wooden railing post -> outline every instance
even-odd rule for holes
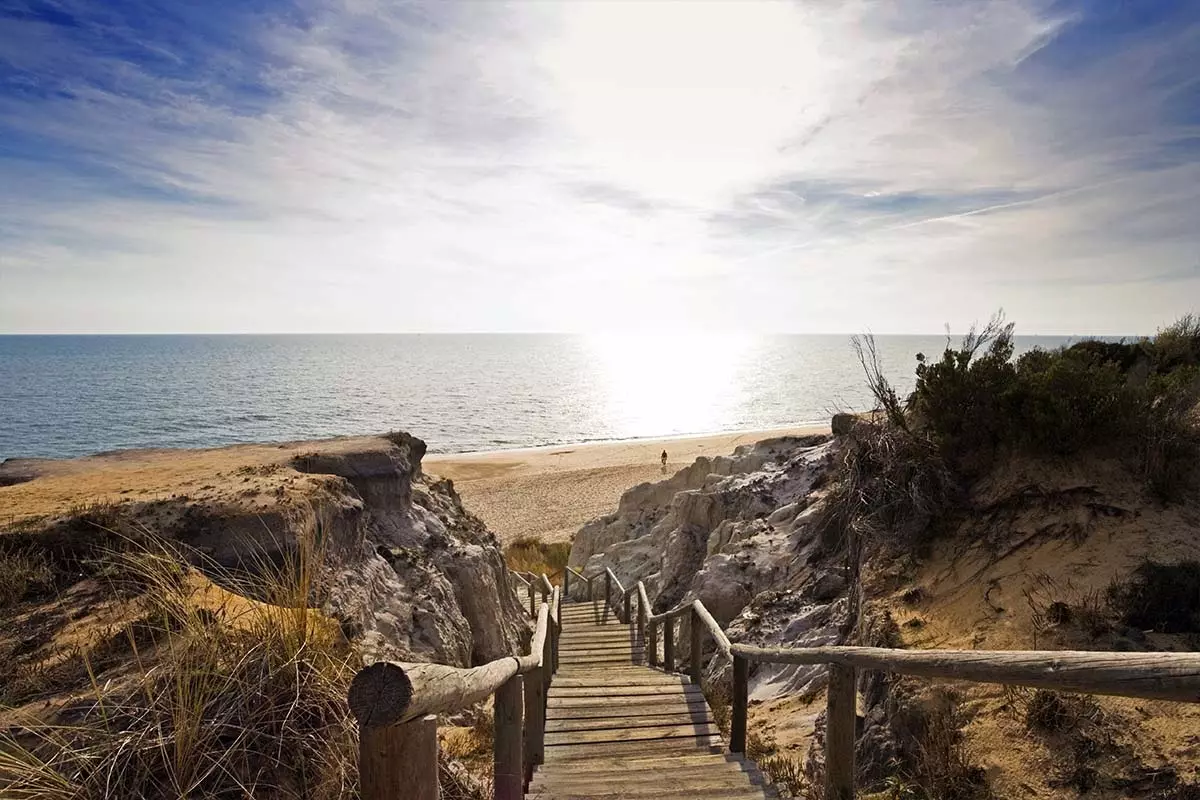
[[[631,623],[632,597],[632,593],[626,593],[624,597],[624,602],[623,606],[624,618],[622,621],[625,625]]]
[[[733,659],[733,690],[731,716],[730,751],[734,753],[745,753],[748,706],[748,663],[746,659],[735,655]]]
[[[700,685],[702,669],[702,624],[697,611],[693,608],[690,613],[689,618],[690,648],[690,675],[692,682],[696,685]]]
[[[668,617],[663,621],[664,643],[664,670],[668,672],[673,672],[675,668],[674,641],[674,618]]]
[[[522,800],[524,791],[522,732],[523,681],[521,675],[515,675],[494,692],[494,800]],[[391,787],[389,797],[394,797],[405,788],[405,784],[397,784]]]
[[[639,607],[637,619],[637,627],[636,629],[637,643],[641,645],[643,649],[643,656],[645,659],[645,652],[647,644],[646,639],[646,621],[647,611],[643,606],[639,598]]]
[[[544,677],[548,667],[544,666],[526,673],[523,679],[524,709],[523,764],[523,777],[522,792],[532,778],[534,767],[544,762],[544,714],[546,685]]]
[[[561,610],[560,613],[560,621],[555,621],[552,615],[549,621],[550,647],[550,661],[552,673],[557,673],[559,666],[559,643],[561,628]]]
[[[650,620],[648,633],[649,635],[647,645],[647,657],[650,666],[654,667],[658,666],[657,629],[658,623]]]
[[[533,584],[530,582],[529,589],[529,599],[530,617],[536,617],[537,613],[537,610],[535,602],[536,593]]]
[[[611,593],[611,574],[607,569],[605,572],[605,585],[604,606],[603,619],[607,619],[607,616],[610,603]]]
[[[418,800],[438,800],[438,749],[435,714],[398,725],[360,728],[359,745],[360,792],[361,800],[390,800],[397,796],[398,787],[405,787],[405,796]]]
[[[855,669],[849,666],[830,664],[825,741],[825,799],[830,800],[854,800],[854,760],[856,713]]]
[[[563,584],[562,597],[571,597],[571,572],[572,571],[563,566]]]

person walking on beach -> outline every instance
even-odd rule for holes
[[[668,459],[668,455],[666,450],[664,449],[661,454],[661,459],[662,471],[665,472],[666,467]]]

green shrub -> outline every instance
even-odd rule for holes
[[[917,355],[916,384],[908,403],[920,425],[926,428],[946,456],[960,463],[979,455],[989,455],[998,444],[1011,436],[1015,429],[1010,409],[1015,386],[1016,370],[1012,362],[1012,325],[998,315],[982,331],[970,330],[957,350],[948,345],[939,360],[930,362],[922,355]]]
[[[973,327],[956,348],[950,342],[937,360],[918,354],[914,390],[903,404],[882,371],[873,337],[854,337],[853,344],[881,414],[847,433],[840,481],[830,492],[819,528],[826,546],[857,542],[856,531],[885,534],[893,544],[915,544],[930,524],[953,506],[953,498],[963,485],[988,472],[998,455],[1008,453],[1062,457],[1093,450],[1125,457],[1150,490],[1164,500],[1176,499],[1193,485],[1200,447],[1197,405],[1200,400],[1200,317],[1188,316],[1149,339],[1130,343],[1087,341],[1054,350],[1033,350],[1014,360],[1013,327],[998,313],[981,331]]]
[[[1032,350],[1013,361],[1013,327],[997,314],[980,333],[972,328],[958,348],[948,346],[939,360],[930,362],[919,354],[916,385],[907,405],[919,429],[935,442],[947,461],[967,478],[986,471],[998,450],[1021,451],[1036,455],[1068,456],[1091,448],[1110,448],[1133,454],[1147,486],[1166,499],[1175,496],[1188,483],[1199,446],[1195,410],[1200,397],[1200,319],[1189,315],[1151,339],[1133,343],[1087,341],[1054,350]],[[874,391],[877,375],[867,372]]]

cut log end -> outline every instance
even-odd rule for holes
[[[349,706],[360,727],[365,728],[382,727],[397,723],[405,716],[413,698],[413,685],[403,669],[393,663],[378,662],[357,673],[351,683],[348,696]]]

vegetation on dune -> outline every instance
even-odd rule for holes
[[[135,621],[100,646],[77,653],[85,690],[77,695],[69,681],[40,688],[76,696],[62,715],[70,723],[47,724],[30,717],[0,740],[0,792],[11,798],[200,797],[341,798],[356,786],[355,729],[344,698],[356,660],[335,626],[316,612],[320,553],[306,546],[284,565],[258,571],[258,591],[270,602],[252,603],[215,589],[187,567],[170,543],[158,542],[109,555],[110,573],[120,579],[111,589],[114,598],[131,594]]]
[[[919,544],[918,539],[937,532],[937,522],[953,507],[973,480],[987,473],[1000,457],[1015,454],[1053,458],[1092,452],[1120,457],[1157,497],[1165,501],[1180,499],[1193,487],[1200,439],[1197,405],[1200,400],[1200,317],[1189,315],[1150,338],[1132,342],[1085,341],[1053,350],[1034,349],[1014,359],[1013,326],[997,314],[982,330],[972,328],[956,348],[949,342],[939,359],[917,354],[915,389],[903,400],[884,376],[872,337],[856,338],[854,343],[879,409],[874,419],[860,421],[849,434],[840,476],[822,521],[823,537],[831,546],[856,533],[874,534],[901,548]]]
[[[877,405],[875,413],[856,420],[843,435],[840,464],[823,501],[816,529],[827,552],[844,552],[853,585],[868,554],[920,554],[932,540],[960,531],[987,536],[987,526],[967,524],[975,503],[1023,505],[1024,497],[995,499],[986,493],[1004,492],[1001,467],[1086,459],[1122,464],[1154,503],[1174,503],[1194,498],[1200,445],[1200,317],[1189,315],[1145,340],[1113,342],[1086,341],[1052,350],[1034,350],[1015,356],[1012,325],[999,314],[981,329],[972,328],[957,346],[949,341],[940,356],[917,355],[914,390],[903,398],[885,378],[872,337],[856,338],[855,345]],[[1068,600],[1053,586],[1028,597],[1035,631],[1073,636],[1075,643],[1098,642],[1110,649],[1154,649],[1145,631],[1184,635],[1173,646],[1189,646],[1200,626],[1200,570],[1195,563],[1165,564],[1146,562],[1105,590],[1090,591]],[[951,702],[944,708],[925,709],[910,734],[921,745],[894,764],[883,798],[985,798],[993,795],[960,733],[967,721]],[[1030,733],[1061,739],[1062,774],[1053,776],[1053,785],[1089,790],[1098,781],[1099,759],[1118,750],[1111,740],[1111,725],[1091,699],[1044,691],[1021,693],[1022,717]],[[1187,796],[1188,784],[1163,797]],[[850,614],[854,618],[865,605],[859,597]]]
[[[24,549],[0,550],[0,609],[19,603],[29,595],[48,591],[53,585],[55,575],[51,565],[46,557],[37,551]]]

